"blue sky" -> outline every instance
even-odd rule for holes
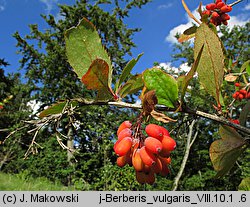
[[[137,48],[133,49],[133,57],[135,57],[143,51],[144,55],[135,68],[134,72],[142,72],[144,69],[152,67],[154,62],[158,62],[167,67],[171,66],[170,61],[172,60],[171,56],[175,39],[173,37],[176,32],[184,31],[192,22],[186,15],[181,3],[181,0],[175,0],[171,1],[167,0],[153,0],[152,2],[140,9],[136,9],[132,11],[126,21],[129,27],[139,27],[143,30],[135,35],[134,36],[134,41],[137,45]],[[73,4],[75,0],[0,0],[0,26],[1,30],[0,35],[0,58],[3,58],[11,64],[5,69],[5,73],[17,72],[19,65],[18,60],[22,57],[16,54],[17,49],[15,46],[16,42],[12,35],[16,30],[23,36],[30,33],[29,32],[28,24],[38,24],[41,30],[45,30],[47,26],[44,21],[40,16],[40,14],[52,14],[58,18],[60,18],[57,4]],[[231,13],[232,18],[229,23],[231,25],[242,25],[250,20],[250,3],[245,0],[236,6]],[[200,1],[185,0],[191,11],[194,11],[197,7]],[[213,0],[203,0],[204,5],[211,2]],[[232,3],[233,1],[228,0],[228,3]],[[181,67],[175,64],[176,68]]]

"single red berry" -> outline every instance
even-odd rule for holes
[[[217,12],[213,12],[212,15],[213,18],[218,18],[220,16]]]
[[[4,106],[2,105],[0,105],[0,110],[4,108]]]
[[[216,4],[215,3],[211,3],[211,4],[206,5],[206,9],[209,10],[214,10],[216,8]]]
[[[226,14],[222,14],[221,17],[222,21],[230,20],[230,16],[229,15],[225,13]]]
[[[219,4],[218,3],[222,2],[222,0],[216,0],[215,4]]]
[[[147,137],[144,142],[146,149],[150,151],[155,154],[158,154],[162,149],[162,144],[158,139],[151,137]]]
[[[202,13],[202,15],[206,15],[210,16],[211,12],[212,11],[206,10],[205,9]]]
[[[240,87],[240,83],[236,82],[234,85],[237,87]]]
[[[240,93],[238,97],[239,100],[241,101],[244,97],[244,95]]]
[[[224,5],[225,7],[225,3],[223,2],[219,2],[217,3],[216,4],[216,8],[219,9],[223,7]]]
[[[232,11],[232,7],[227,5],[226,5],[222,7],[221,10],[222,13],[226,13]]]
[[[238,94],[236,93],[235,93],[231,96],[235,99],[239,98],[238,97]]]

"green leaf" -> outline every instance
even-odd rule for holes
[[[181,101],[183,101],[185,94],[186,91],[189,83],[190,81],[193,77],[194,76],[200,61],[201,55],[203,51],[204,45],[203,45],[200,50],[197,57],[194,62],[191,69],[190,70],[184,77],[181,81]]]
[[[214,168],[217,173],[216,177],[221,177],[225,175],[233,166],[237,160],[238,158],[245,149],[243,146],[245,145],[245,141],[236,131],[236,130],[230,127],[226,126],[221,126],[219,130],[219,133],[222,139],[217,140],[212,143],[209,150],[211,160]]]
[[[97,100],[108,100],[112,99],[113,93],[108,80],[109,71],[109,67],[106,61],[105,61],[101,59],[97,59],[93,61],[86,74],[83,75],[81,81],[86,85],[87,89],[93,90],[97,90],[98,92],[97,96]]]
[[[142,77],[141,73],[140,75],[136,75],[132,77],[120,88],[119,93],[120,97],[123,98],[128,95],[131,94],[135,93],[142,89],[144,85],[142,78]]]
[[[41,118],[51,115],[55,114],[59,114],[62,113],[66,106],[72,106],[74,107],[78,105],[78,102],[76,101],[62,101],[58,102],[52,105],[48,108],[42,111],[39,115],[40,119]]]
[[[199,80],[202,85],[209,94],[213,96],[219,105],[224,105],[223,100],[221,97],[221,86],[223,81],[224,73],[224,56],[222,46],[220,41],[218,37],[206,24],[202,23],[200,27],[197,29],[195,41],[194,53],[194,57],[196,60],[202,47],[204,44],[204,48],[202,53],[200,59],[197,69]]]
[[[171,76],[160,69],[158,68],[151,68],[153,69],[148,69],[143,72],[143,78],[144,84],[148,91],[149,90],[155,90],[158,101],[158,104],[160,104],[164,105],[168,107],[175,108],[177,100],[178,100],[178,88],[177,81]]]
[[[66,52],[68,60],[70,64],[80,79],[88,70],[90,66],[95,59],[102,59],[107,62],[109,69],[109,81],[111,85],[112,72],[112,68],[110,59],[106,51],[102,45],[101,40],[93,24],[85,18],[83,18],[76,27],[73,27],[66,31],[65,35],[66,47]]]
[[[124,68],[116,85],[116,93],[118,89],[121,85],[126,79],[129,75],[131,71],[139,60],[143,54],[144,53],[142,53],[138,55],[136,59],[132,58],[134,59],[130,60]]]

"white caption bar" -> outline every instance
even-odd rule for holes
[[[3,207],[15,206],[30,207],[72,207],[83,207],[87,206],[94,207],[139,207],[143,206],[172,207],[177,207],[181,206],[190,207],[200,206],[205,207],[227,207],[231,206],[248,207],[250,206],[250,191],[180,191],[176,192],[168,191],[131,191],[127,192],[121,191],[116,192],[110,191],[87,191],[83,192],[71,191],[67,192],[61,191],[52,191],[48,192],[40,191],[36,192],[26,191],[0,191],[0,206]]]

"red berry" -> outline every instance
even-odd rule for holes
[[[202,15],[206,15],[210,16],[211,12],[212,11],[206,10],[205,9],[202,13]]]
[[[232,7],[227,5],[224,5],[221,9],[222,14],[223,13],[227,13],[231,11],[232,11]]]
[[[169,162],[168,158],[164,158],[160,157],[160,158],[162,165],[162,172],[161,170],[160,175],[164,177],[168,175],[169,173],[168,165],[170,164],[171,158]]]
[[[132,135],[132,130],[128,128],[126,128],[121,131],[120,132],[118,135],[118,140],[120,140],[126,137],[131,137]]]
[[[214,10],[216,8],[216,4],[215,3],[211,3],[211,4],[206,5],[206,9],[209,10]]]
[[[217,12],[213,12],[212,15],[213,18],[218,18],[220,16]]]
[[[170,137],[166,136],[164,136],[164,138],[162,140],[162,145],[163,147],[161,148],[167,151],[171,151],[170,152],[174,150],[176,146],[176,144],[175,140]]]
[[[219,2],[217,3],[216,4],[216,8],[219,9],[223,7],[224,5],[225,7],[225,3],[223,2]]]
[[[152,165],[152,171],[157,174],[161,172],[162,170],[162,164],[160,158],[156,158],[156,163],[153,167]]]
[[[235,99],[237,99],[239,94],[236,93],[238,92],[235,93],[231,96]]]
[[[155,165],[156,159],[157,158],[153,155],[154,154],[149,151],[149,149],[148,151],[144,145],[140,150],[140,155],[142,160],[144,164],[149,166],[150,168],[154,163]]]
[[[240,83],[236,82],[234,85],[237,87],[240,87]]]
[[[216,0],[215,4],[219,4],[218,3],[222,2],[222,0]]]
[[[116,162],[119,167],[123,167],[127,164],[126,160],[127,162],[126,157],[126,155],[118,157]]]
[[[115,153],[119,156],[124,156],[130,149],[132,145],[132,141],[131,137],[126,137],[121,140],[119,140],[115,143],[114,148]]]
[[[153,137],[160,140],[161,138],[162,140],[163,135],[164,135],[161,127],[155,124],[148,124],[145,129],[145,130],[148,135],[148,136]]]
[[[140,153],[140,149],[137,149],[133,154],[132,158],[132,162],[133,166],[134,167],[136,171],[143,171],[144,167],[144,164],[141,158]]]
[[[124,121],[119,127],[117,131],[117,135],[119,135],[119,134],[123,129],[127,128],[131,128],[132,125],[130,121]]]
[[[222,14],[221,17],[222,21],[230,20],[230,16],[227,14]]]
[[[243,94],[239,94],[238,99],[241,101],[244,97],[244,95]]]
[[[150,151],[155,154],[158,154],[162,149],[162,144],[158,139],[151,137],[147,137],[144,142],[146,149]]]

